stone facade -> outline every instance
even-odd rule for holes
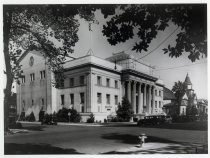
[[[69,61],[64,64],[65,72],[64,71],[65,78],[63,87],[58,88],[52,87],[52,80],[54,80],[54,75],[45,64],[45,59],[39,52],[34,51],[30,52],[26,52],[21,58],[20,61],[23,66],[23,74],[25,77],[21,79],[22,83],[17,86],[17,95],[18,115],[24,110],[28,115],[32,110],[35,114],[37,120],[38,118],[38,112],[42,109],[48,113],[56,112],[63,107],[76,109],[81,115],[84,123],[92,112],[93,113],[96,121],[104,121],[108,115],[115,115],[119,102],[120,104],[124,95],[131,103],[136,118],[139,119],[146,115],[157,114],[162,114],[163,98],[163,89],[164,85],[162,81],[152,76],[152,69],[155,69],[150,65],[136,60],[130,55],[123,52],[117,53],[106,59],[99,58],[90,53],[85,56]]]

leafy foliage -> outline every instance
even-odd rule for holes
[[[39,115],[39,122],[42,122],[44,118],[45,114],[46,113],[42,110],[40,110]]]
[[[69,122],[69,117],[68,113],[70,112],[71,116],[70,114],[70,122],[80,122],[81,118],[80,114],[74,109],[71,109],[64,108],[60,109],[56,115],[57,117],[57,121],[60,122]]]
[[[179,115],[179,107],[181,106],[181,102],[183,97],[187,90],[187,87],[185,83],[180,81],[176,82],[175,82],[174,86],[172,88],[172,92],[174,92],[176,98],[176,102],[174,104],[175,106],[173,111],[173,115]]]
[[[198,115],[198,108],[197,110],[196,106],[187,106],[186,111],[186,115],[189,116],[194,116]]]
[[[36,121],[35,118],[33,111],[32,113],[31,111],[30,115],[26,116],[25,120],[31,122],[32,122]]]
[[[95,118],[93,113],[92,112],[87,120],[87,123],[94,123]]]
[[[159,4],[138,5],[124,5],[120,7],[122,13],[114,16],[103,27],[103,34],[108,38],[108,42],[112,45],[115,45],[121,42],[131,39],[136,35],[138,36],[139,40],[135,44],[132,49],[138,52],[147,51],[150,43],[153,39],[157,37],[158,32],[163,31],[173,23],[179,27],[181,31],[177,35],[176,42],[175,46],[168,45],[168,47],[163,49],[164,54],[168,53],[170,57],[177,57],[181,56],[183,52],[188,52],[191,54],[187,57],[193,62],[199,59],[200,55],[207,56],[207,5],[205,4],[165,4],[157,5]]]
[[[25,121],[25,112],[21,112],[20,116],[19,121]]]
[[[133,115],[134,112],[133,111],[130,103],[126,97],[124,97],[122,101],[122,106],[120,105],[118,105],[118,110],[116,111],[118,120],[125,121],[130,121],[130,119]]]

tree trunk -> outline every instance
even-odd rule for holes
[[[5,72],[7,77],[6,85],[6,89],[4,89],[4,123],[4,131],[8,131],[9,129],[8,124],[9,126],[9,111],[11,96],[11,91],[13,80],[10,60],[9,49],[9,41],[10,31],[11,19],[11,15],[12,15],[10,11],[4,9],[3,14],[3,33],[4,51],[5,64],[6,70]]]

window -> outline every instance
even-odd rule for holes
[[[41,99],[42,105],[44,105],[44,99],[43,98]]]
[[[157,101],[155,101],[155,108],[157,108]]]
[[[30,82],[34,81],[35,79],[35,75],[36,74],[32,73],[30,75]]]
[[[98,106],[98,112],[100,112],[100,106]]]
[[[161,108],[161,101],[159,101],[159,108]]]
[[[157,96],[157,90],[155,90],[155,96]]]
[[[25,105],[25,100],[23,100],[22,102],[22,106],[24,109]]]
[[[34,104],[34,100],[32,98],[32,107]]]
[[[74,85],[74,78],[70,78],[70,87],[73,87]]]
[[[84,104],[84,93],[80,93],[80,96],[81,104]]]
[[[70,103],[73,104],[74,104],[74,94],[72,94],[74,93],[70,94]]]
[[[61,105],[64,105],[65,103],[64,99],[64,95],[61,95]]]
[[[109,87],[110,87],[110,79],[107,78],[106,81],[106,86]]]
[[[161,96],[161,91],[159,91],[159,96]]]
[[[115,105],[118,105],[118,97],[119,96],[115,95]]]
[[[45,70],[41,71],[40,72],[40,79],[44,79],[45,77]]]
[[[110,104],[110,94],[106,94],[106,103],[109,104]]]
[[[80,76],[80,85],[84,85],[84,76]]]
[[[99,76],[97,76],[97,85],[101,85],[101,77]]]
[[[115,80],[115,88],[118,88],[118,82],[119,81]]]
[[[81,106],[81,112],[84,113],[84,106]]]
[[[24,74],[21,78],[21,83],[25,83],[25,77]]]
[[[101,93],[97,93],[97,103],[100,103],[98,104],[102,103],[102,100]]]

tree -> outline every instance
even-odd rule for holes
[[[172,92],[174,92],[176,98],[175,109],[177,114],[179,114],[179,108],[181,105],[182,99],[185,93],[186,93],[187,87],[185,83],[180,81],[176,82],[175,82],[174,86],[172,88]]]
[[[103,34],[108,38],[108,42],[112,45],[115,45],[121,42],[124,42],[132,38],[136,35],[139,39],[135,44],[132,49],[140,53],[147,50],[152,40],[156,38],[158,32],[163,31],[173,23],[173,24],[177,25],[177,31],[180,27],[181,31],[177,35],[176,42],[175,46],[168,45],[168,47],[163,49],[165,55],[168,52],[170,57],[177,57],[181,56],[184,52],[188,52],[191,54],[187,57],[193,62],[199,59],[200,56],[207,56],[207,4],[163,4],[159,5],[157,4],[135,5],[130,5],[122,5],[119,7],[122,13],[114,15],[103,27]]]
[[[129,101],[126,97],[123,97],[122,103],[122,107],[121,105],[118,105],[118,110],[116,111],[117,115],[117,118],[120,120],[125,121],[129,121],[133,115],[134,111],[133,113],[132,107]]]

